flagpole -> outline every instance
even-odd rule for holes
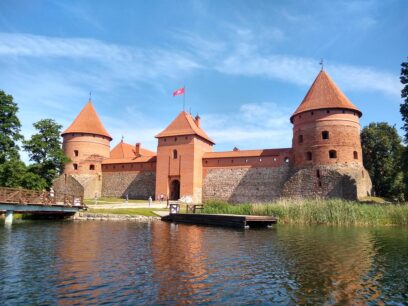
[[[183,101],[183,111],[185,111],[185,102],[186,88],[184,84],[184,88]]]

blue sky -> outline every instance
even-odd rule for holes
[[[93,102],[105,126],[114,138],[112,147],[124,136],[126,142],[133,143],[140,141],[144,147],[155,150],[157,143],[154,137],[182,110],[182,97],[171,97],[174,90],[185,85],[187,110],[202,117],[202,126],[217,144],[215,150],[231,150],[234,146],[245,149],[290,147],[292,133],[289,118],[301,101],[319,71],[319,58],[324,58],[326,70],[354,104],[363,112],[362,127],[373,121],[385,121],[400,128],[402,124],[399,110],[401,85],[399,81],[400,65],[408,55],[408,1],[181,1],[69,1],[1,0],[0,5],[0,88],[13,95],[20,108],[19,116],[23,126],[23,133],[28,138],[33,131],[32,123],[43,118],[54,118],[66,128],[84,106],[91,90]]]

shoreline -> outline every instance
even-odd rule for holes
[[[159,216],[155,217],[152,216],[134,215],[118,214],[102,213],[77,212],[72,216],[68,219],[78,221],[126,221],[147,222],[160,221],[161,219]]]

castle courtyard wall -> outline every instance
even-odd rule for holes
[[[155,191],[156,175],[155,171],[128,171],[124,172],[103,172],[102,189],[102,197],[119,197],[126,198],[127,194],[129,199],[144,199],[146,200],[150,197],[155,198]]]
[[[284,185],[282,196],[286,197],[303,198],[314,198],[318,197],[325,198],[341,198],[351,200],[361,199],[367,196],[371,195],[372,183],[369,175],[366,169],[360,164],[351,164],[323,165],[311,167],[298,168]]]
[[[288,178],[290,177],[291,171],[289,164],[276,167],[230,167],[206,168],[203,187],[203,202],[211,200],[221,200],[233,203],[258,202],[268,202],[281,197],[283,187]]]

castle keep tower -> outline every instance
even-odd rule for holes
[[[347,98],[325,71],[321,70],[302,102],[290,119],[293,124],[293,137],[292,141],[293,153],[293,163],[296,173],[286,185],[286,192],[290,195],[316,195],[326,197],[337,197],[353,199],[368,196],[371,192],[371,181],[367,172],[363,167],[359,119],[362,115],[361,111]]]
[[[202,162],[202,158],[205,152],[210,152],[214,143],[200,127],[200,117],[197,116],[194,118],[189,114],[183,111],[172,121],[168,127],[156,136],[158,139],[156,177],[156,196],[162,194],[173,200],[177,200],[182,197],[190,195],[195,203],[200,203],[202,198],[202,179],[203,175]]]
[[[70,126],[61,134],[63,138],[63,143],[62,147],[64,152],[72,161],[65,165],[64,174],[71,175],[85,187],[85,197],[90,198],[94,197],[95,193],[99,196],[101,193],[101,175],[102,173],[101,164],[103,160],[110,157],[110,142],[112,138],[103,126],[95,109],[90,100],[88,102]]]
[[[322,165],[344,163],[356,163],[362,166],[359,117],[363,115],[341,91],[326,72],[322,70],[317,77],[300,105],[293,114],[290,119],[293,124],[293,135],[292,146],[294,150],[294,163],[295,167],[311,165]]]

